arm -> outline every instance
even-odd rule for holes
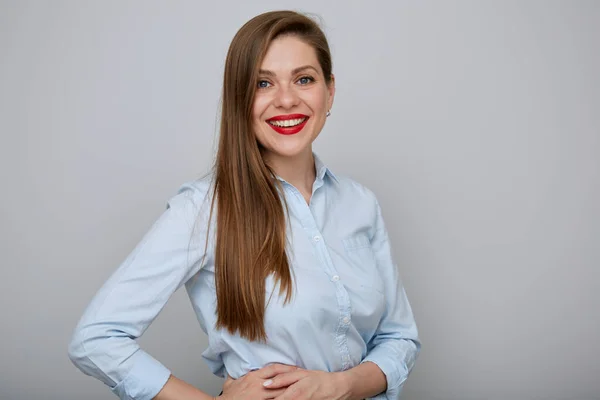
[[[203,392],[191,385],[171,375],[164,386],[153,400],[214,400],[215,398]]]
[[[113,392],[122,399],[133,400],[149,400],[156,396],[171,376],[170,371],[157,360],[140,348],[137,341],[166,304],[171,295],[201,268],[200,263],[204,250],[206,223],[202,217],[197,223],[199,205],[205,196],[198,189],[187,188],[169,200],[167,209],[126,259],[105,283],[87,307],[76,328],[69,346],[69,356],[74,364],[84,373],[100,380],[110,387]]]
[[[347,400],[354,400],[370,398],[379,394],[386,390],[387,383],[385,374],[382,371],[377,365],[371,362],[364,362],[357,366],[346,371],[338,373],[344,377],[344,386],[347,391]]]
[[[377,265],[384,280],[385,287],[386,309],[374,336],[368,344],[367,356],[361,363],[374,363],[379,367],[385,376],[387,385],[384,393],[375,398],[382,399],[397,399],[405,382],[413,367],[421,347],[416,326],[410,305],[401,281],[397,266],[393,259],[387,232],[379,203],[375,199],[376,205],[376,215],[371,242]]]

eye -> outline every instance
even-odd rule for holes
[[[315,81],[315,80],[313,77],[309,76],[302,76],[304,77],[300,77],[297,82],[301,85],[306,85]]]
[[[271,85],[270,84],[268,81],[264,80],[259,80],[258,83],[258,88],[267,88]]]

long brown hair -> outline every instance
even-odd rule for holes
[[[275,283],[279,285],[279,296],[285,295],[284,304],[292,299],[292,279],[290,265],[286,251],[286,218],[287,207],[280,182],[276,179],[273,171],[263,160],[260,147],[252,128],[252,108],[258,80],[258,72],[269,45],[274,39],[283,35],[294,35],[313,47],[327,83],[331,82],[332,63],[329,47],[324,33],[312,19],[292,11],[275,11],[258,15],[243,25],[231,42],[225,63],[219,144],[214,168],[215,172],[213,198],[211,205],[211,218],[216,204],[217,223],[215,253],[215,279],[217,299],[217,328],[225,328],[232,333],[238,332],[241,336],[253,341],[265,341],[267,337],[264,326],[265,304],[265,278],[272,273]]]

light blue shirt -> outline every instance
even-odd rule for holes
[[[315,154],[316,177],[309,206],[297,189],[281,179],[290,214],[287,228],[288,250],[294,281],[292,302],[284,305],[276,289],[266,309],[265,327],[268,338],[266,343],[252,342],[221,329],[215,330],[214,237],[216,221],[214,214],[210,228],[207,224],[211,200],[211,175],[186,184],[168,201],[166,209],[136,247],[96,294],[77,325],[69,347],[69,356],[78,368],[108,385],[123,400],[149,400],[158,394],[171,373],[168,368],[139,347],[137,341],[179,287],[185,286],[203,331],[207,334],[209,346],[201,355],[215,375],[224,377],[226,373],[235,378],[271,363],[289,364],[312,370],[343,371],[367,361],[377,363],[387,378],[387,390],[375,399],[397,399],[420,350],[417,329],[392,253],[380,206],[371,190],[348,178],[334,175]],[[273,281],[270,276],[266,281],[268,299],[273,289]],[[204,260],[205,239],[210,239]]]

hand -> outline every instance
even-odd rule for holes
[[[223,394],[218,398],[224,400],[253,400],[272,399],[284,393],[285,389],[283,386],[279,389],[268,389],[262,384],[271,378],[295,371],[298,367],[281,364],[272,364],[258,370],[252,371],[238,379],[234,379],[228,376],[223,387]]]
[[[335,373],[320,371],[298,369],[294,371],[279,374],[271,379],[272,382],[265,387],[274,392],[279,392],[284,389],[283,393],[272,397],[276,400],[346,400],[350,398],[349,386],[345,380],[345,376],[339,373]]]

